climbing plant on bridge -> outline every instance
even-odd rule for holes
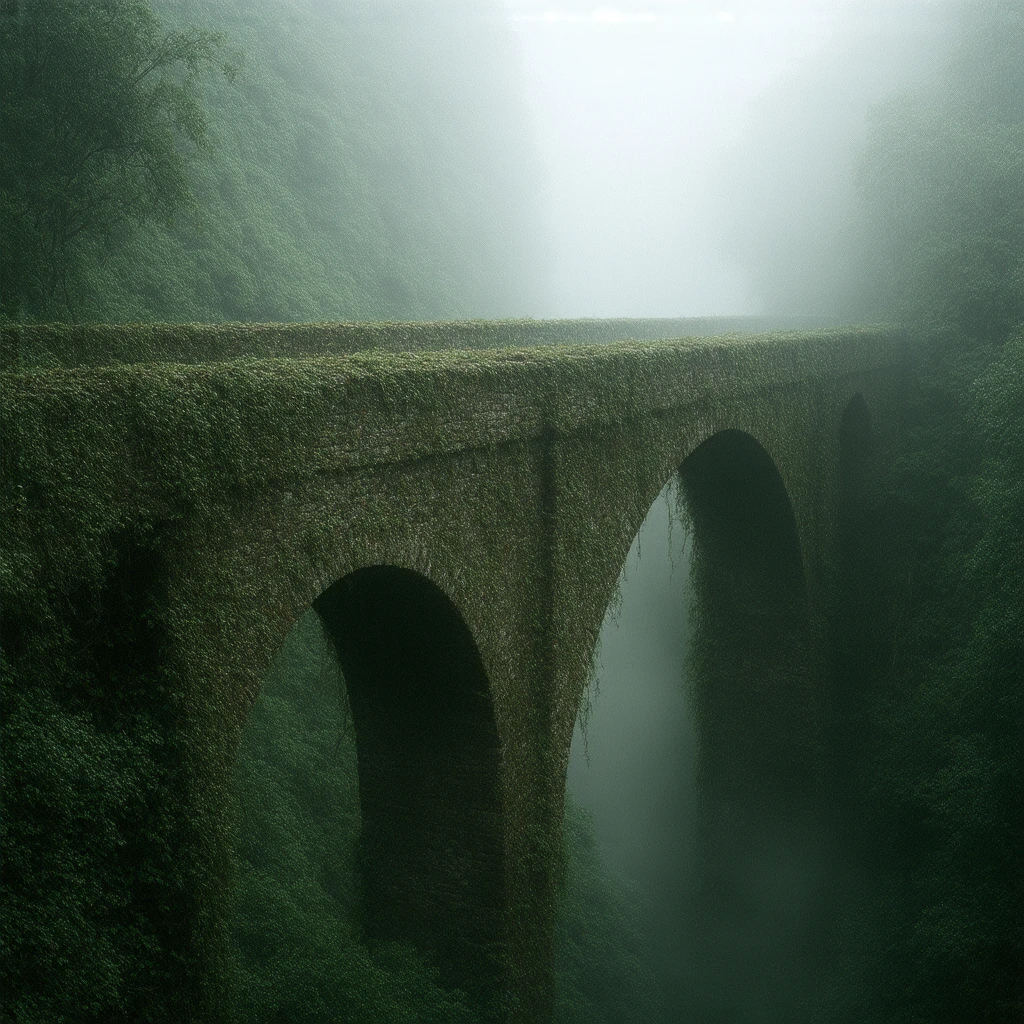
[[[598,530],[573,517],[563,523],[569,533],[581,523],[606,585],[582,576],[575,541],[556,553],[573,613],[594,625],[558,650],[569,669],[583,673],[647,488],[659,489],[673,466],[657,448],[667,410],[750,408],[751,395],[796,395],[812,417],[831,415],[832,381],[893,361],[894,339],[881,331],[836,332],[805,336],[517,349],[255,359],[216,363],[30,368],[6,374],[0,397],[3,473],[2,589],[5,899],[3,980],[26,1020],[76,1020],[76,993],[88,984],[92,1019],[220,1018],[232,999],[220,986],[232,961],[218,925],[231,890],[229,793],[232,751],[263,656],[281,642],[281,616],[266,587],[293,586],[311,603],[310,563],[333,566],[349,512],[333,490],[364,479],[361,467],[383,467],[385,497],[398,512],[374,511],[359,536],[368,557],[408,527],[410,508],[428,517],[439,487],[448,488],[436,552],[456,566],[483,523],[529,538],[538,494],[537,463],[550,429],[579,450],[558,478],[567,498],[592,494],[595,472],[618,501],[596,507]],[[252,495],[273,495],[288,480],[321,513],[293,524],[287,540],[275,515],[260,528],[249,505]],[[548,806],[539,801],[537,848],[553,860],[562,845]],[[475,587],[461,602],[482,616],[495,614],[493,595]],[[503,461],[500,474],[466,472],[467,462],[495,450]],[[440,477],[386,475],[397,464],[438,463]],[[640,417],[644,442],[627,453],[619,426]],[[562,694],[558,712],[570,733],[578,694]],[[507,560],[499,545],[481,543],[481,557]],[[252,543],[272,561],[251,572]],[[450,461],[422,458],[436,452],[457,452]],[[552,911],[556,894],[541,893]],[[462,585],[454,572],[441,582]]]

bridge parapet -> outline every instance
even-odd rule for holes
[[[250,323],[201,324],[35,325],[0,325],[0,371],[43,365],[48,368],[158,362],[200,363],[250,359],[342,355],[365,351],[420,351],[520,347],[559,344],[598,344],[627,340],[649,340],[818,329],[838,325],[838,321],[823,317],[734,316],[730,317],[624,319],[506,320],[254,324]]]

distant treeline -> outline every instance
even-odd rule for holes
[[[818,59],[803,64],[775,83],[754,109],[754,119],[724,168],[722,231],[731,257],[747,272],[768,312],[831,312],[853,322],[899,319],[919,327],[949,326],[969,338],[1001,339],[1024,320],[1024,5],[1018,0],[956,0],[944,4],[909,4],[899,21],[900,5],[892,4],[893,32],[834,40]],[[877,79],[900,83],[895,92],[878,96]]]
[[[527,126],[515,45],[499,3],[321,2],[314,0],[62,0],[56,3],[5,3],[0,10],[0,233],[0,309],[7,319],[93,321],[298,321],[490,317],[528,314],[542,286],[544,259],[539,209],[539,170]]]

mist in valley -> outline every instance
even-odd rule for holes
[[[843,269],[839,227],[854,200],[854,169],[867,129],[867,110],[882,97],[920,79],[941,56],[950,15],[947,5],[921,0],[893,4],[837,2],[799,3],[782,0],[729,4],[657,0],[609,5],[505,0],[522,54],[524,88],[542,171],[544,206],[551,246],[548,295],[537,316],[696,316],[771,312],[816,314],[837,312],[827,282]]]
[[[603,624],[588,701],[574,731],[567,780],[568,798],[592,815],[595,838],[610,872],[638,887],[641,918],[662,1002],[657,1011],[669,1020],[690,1009],[686,994],[692,990],[693,912],[697,846],[696,734],[686,687],[687,642],[690,610],[689,559],[693,538],[678,516],[676,483],[672,480],[652,506],[631,547],[618,586],[618,594]]]

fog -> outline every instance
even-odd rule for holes
[[[677,519],[675,481],[671,481],[656,500],[632,545],[618,585],[622,600],[610,606],[603,625],[586,719],[575,728],[568,772],[568,794],[592,813],[599,846],[610,870],[640,884],[645,925],[659,979],[671,1008],[683,1005],[682,991],[687,985],[686,961],[692,947],[689,909],[695,869],[696,741],[685,683],[690,598],[689,575],[692,536]]]
[[[800,289],[765,287],[778,265],[792,271],[790,254],[772,250],[784,238],[806,248],[807,231],[813,237],[848,198],[853,155],[863,133],[865,111],[871,103],[922,71],[937,44],[945,8],[928,0],[860,4],[807,0],[625,0],[612,6],[567,0],[503,0],[521,48],[525,88],[542,166],[551,253],[550,288],[540,316],[677,316],[775,312],[821,313],[820,301],[799,301]],[[797,271],[823,272],[817,252]],[[780,230],[780,218],[794,221],[794,231]]]
[[[634,540],[619,584],[623,602],[609,608],[602,630],[588,720],[575,728],[568,779],[574,795],[596,811],[597,835],[616,869],[638,878],[653,871],[651,840],[655,833],[674,831],[665,817],[690,814],[694,782],[695,753],[683,678],[687,646],[689,549],[692,541],[680,523],[673,523],[672,491],[666,486]]]
[[[695,539],[688,523],[679,522],[683,499],[674,477],[653,503],[632,544],[603,623],[588,696],[574,732],[567,777],[568,800],[589,812],[606,872],[629,892],[638,912],[643,944],[658,1002],[651,1021],[718,1020],[741,1024],[807,1020],[805,1002],[821,983],[812,945],[823,915],[823,887],[831,858],[814,825],[793,827],[768,815],[765,832],[736,825],[745,813],[738,805],[710,803],[699,795],[698,746],[689,655],[694,599],[690,568]],[[728,825],[713,841],[712,872],[725,887],[708,907],[708,862],[700,855],[712,806]],[[607,1005],[607,1020],[635,1020],[627,1005]]]

